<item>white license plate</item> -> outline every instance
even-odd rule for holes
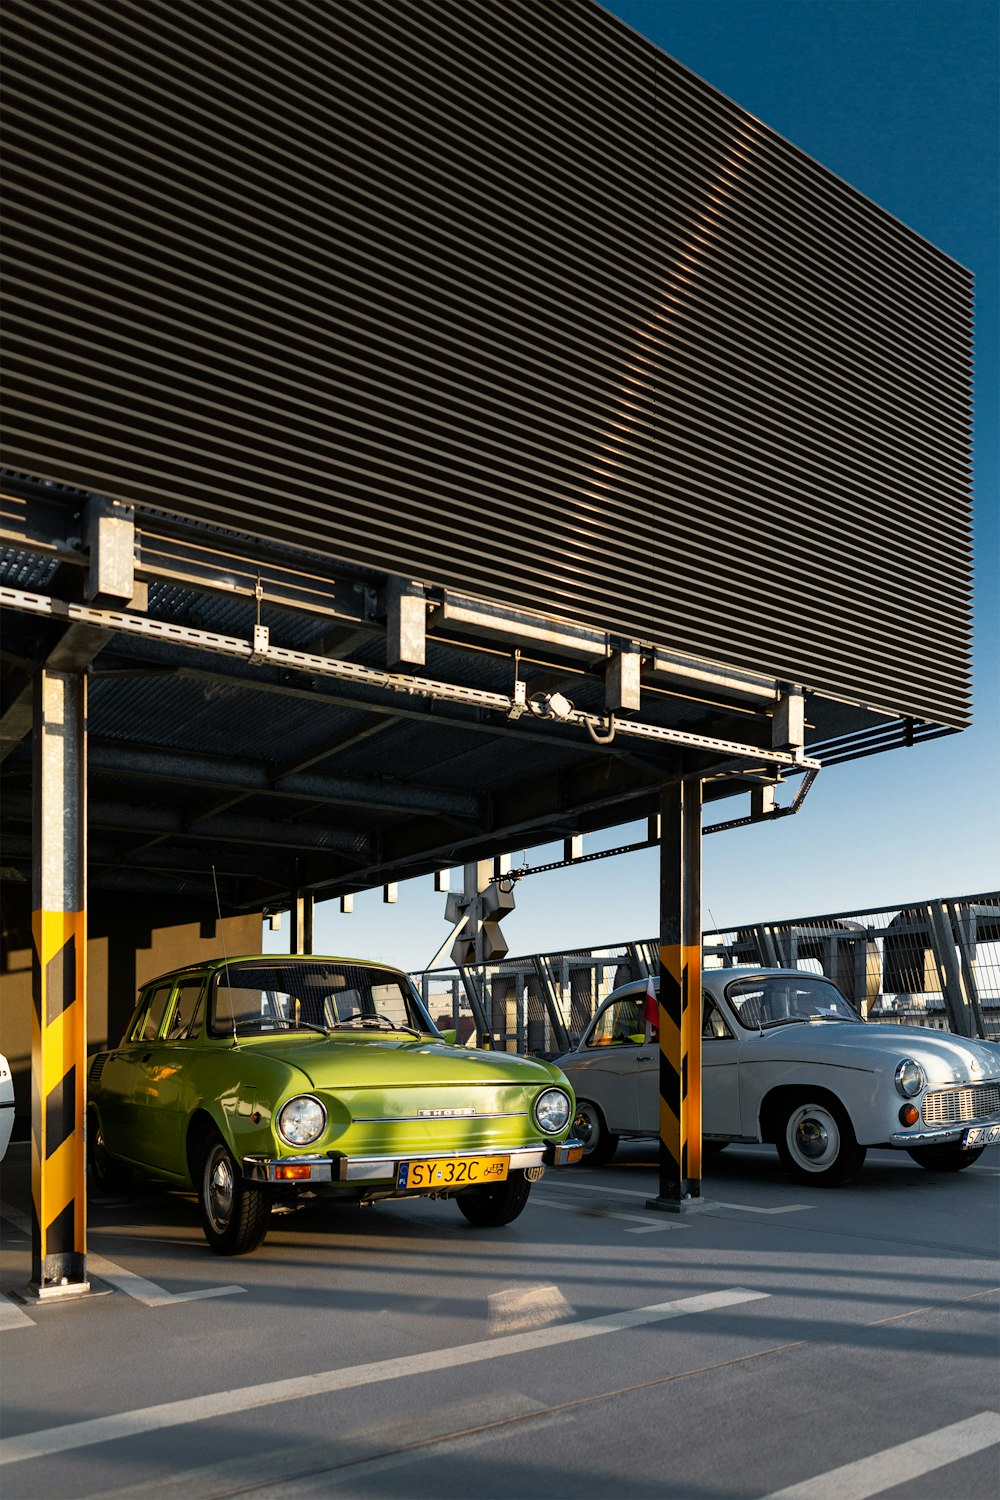
[[[986,1125],[977,1126],[967,1129],[962,1141],[962,1149],[978,1149],[994,1143],[1000,1141],[1000,1120]]]

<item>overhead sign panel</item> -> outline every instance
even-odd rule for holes
[[[112,8],[95,0],[8,0],[7,29],[7,467],[441,586],[799,683],[811,691],[953,728],[968,722],[970,278],[958,265],[587,0],[374,0],[254,7],[237,0],[124,0]]]

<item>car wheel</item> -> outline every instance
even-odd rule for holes
[[[107,1150],[101,1126],[96,1114],[90,1113],[87,1123],[87,1166],[91,1184],[99,1191],[120,1191],[128,1187],[132,1178],[132,1169],[111,1157]]]
[[[862,1168],[866,1155],[866,1148],[858,1144],[848,1116],[839,1103],[829,1098],[816,1098],[800,1093],[785,1109],[780,1119],[777,1137],[777,1149],[784,1167],[798,1181],[820,1186],[837,1186],[852,1180]]]
[[[983,1153],[984,1148],[965,1150],[955,1145],[943,1145],[907,1148],[907,1154],[918,1164],[925,1169],[945,1172],[958,1172],[973,1164]]]
[[[265,1237],[270,1209],[270,1199],[264,1190],[245,1181],[234,1157],[217,1132],[213,1132],[207,1142],[200,1175],[199,1202],[204,1232],[210,1246],[216,1254],[229,1256],[243,1254],[255,1249]]]
[[[584,1151],[580,1163],[592,1166],[604,1165],[613,1158],[619,1143],[619,1136],[608,1131],[603,1114],[598,1106],[587,1100],[579,1100],[577,1105],[572,1134],[583,1143]]]
[[[513,1170],[503,1183],[469,1188],[456,1195],[456,1203],[467,1220],[476,1227],[495,1227],[508,1224],[518,1217],[527,1203],[531,1184],[522,1170]]]

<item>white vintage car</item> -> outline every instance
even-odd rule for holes
[[[922,1029],[865,1022],[830,981],[801,970],[730,968],[703,973],[702,1057],[703,1137],[707,1153],[734,1142],[775,1144],[784,1167],[794,1178],[818,1185],[837,1185],[857,1176],[870,1145],[903,1149],[923,1168],[956,1172],[976,1161],[987,1144],[1000,1140],[1000,1045]],[[573,1135],[585,1142],[584,1162],[596,1166],[611,1159],[620,1139],[658,1136],[659,1046],[648,1013],[646,980],[621,986],[603,1003],[574,1050],[557,1059],[578,1097]]]
[[[6,1057],[0,1054],[0,1162],[4,1158],[11,1135],[14,1116],[14,1095],[11,1071]]]

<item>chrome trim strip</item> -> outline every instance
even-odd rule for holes
[[[486,1157],[507,1157],[513,1170],[550,1165],[564,1165],[579,1159],[583,1149],[582,1143],[573,1138],[562,1142],[538,1142],[528,1146],[506,1150],[492,1147],[477,1151],[404,1153],[399,1156],[370,1156],[353,1158],[342,1156],[307,1156],[272,1158],[248,1156],[243,1159],[244,1176],[251,1181],[278,1183],[277,1168],[290,1165],[310,1167],[310,1177],[291,1180],[325,1183],[371,1183],[394,1182],[399,1161],[436,1160],[442,1158],[457,1160]]]
[[[947,1129],[898,1132],[893,1133],[890,1138],[890,1145],[903,1147],[945,1143],[959,1140],[966,1126],[951,1126]]]
[[[454,1120],[469,1119],[482,1120],[528,1118],[528,1111],[501,1113],[482,1114],[471,1112],[467,1115],[458,1113],[450,1114],[444,1111],[441,1115],[421,1114],[406,1116],[362,1117],[352,1117],[353,1123],[377,1123],[382,1124],[413,1123],[424,1124],[440,1122],[447,1123]]]

